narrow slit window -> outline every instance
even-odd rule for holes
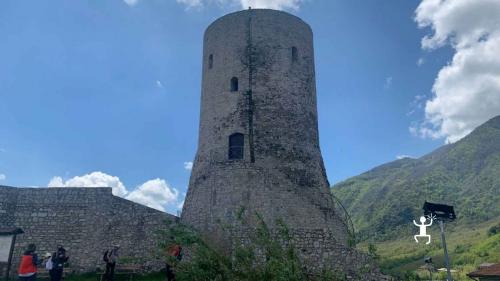
[[[234,77],[231,80],[230,85],[231,83],[230,87],[231,86],[230,88],[232,92],[238,91],[238,78]]]
[[[212,69],[213,65],[213,54],[210,54],[208,60],[208,68],[211,69]]]
[[[240,133],[235,133],[229,136],[229,149],[228,158],[231,159],[243,159],[244,153],[244,135]]]
[[[298,51],[296,47],[294,45],[292,48],[292,62],[296,62],[298,59]]]

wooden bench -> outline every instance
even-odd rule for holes
[[[142,267],[138,265],[129,264],[125,264],[123,265],[116,265],[114,273],[115,277],[122,275],[123,276],[127,276],[129,281],[132,281],[134,276],[138,274],[142,271]],[[105,272],[104,271],[101,271],[97,272],[97,280],[99,281],[103,281],[104,279]]]

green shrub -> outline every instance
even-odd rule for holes
[[[377,260],[380,258],[380,257],[377,252],[377,249],[375,245],[371,243],[369,243],[368,246],[368,254],[372,259]]]
[[[490,237],[492,236],[500,233],[500,223],[496,225],[489,228],[488,232],[488,236]]]
[[[276,227],[274,231],[270,229],[259,214],[255,214],[253,220],[257,221],[256,227],[245,243],[233,241],[233,249],[231,257],[227,257],[208,243],[192,229],[182,224],[169,225],[168,229],[161,234],[162,241],[158,244],[164,249],[176,244],[182,245],[183,249],[188,249],[189,257],[179,262],[171,258],[165,257],[176,269],[176,280],[181,281],[277,281],[300,281],[304,280],[325,281],[342,281],[347,279],[344,273],[333,271],[324,271],[313,278],[308,276],[305,268],[300,261],[290,236],[287,226],[280,220],[276,220]],[[240,216],[242,221],[245,219]]]
[[[414,273],[416,272],[406,271],[408,272],[405,272],[403,276],[403,280],[408,281],[420,281],[421,279],[418,274]]]

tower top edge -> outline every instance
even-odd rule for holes
[[[208,25],[204,32],[205,34],[216,24],[221,22],[226,19],[233,17],[253,15],[268,15],[285,16],[300,22],[304,24],[312,33],[312,29],[309,24],[299,17],[290,13],[280,10],[269,9],[261,8],[250,8],[252,9],[247,9],[233,12],[226,14],[216,19]]]

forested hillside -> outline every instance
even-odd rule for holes
[[[339,198],[350,214],[361,241],[369,237],[375,240],[393,239],[414,231],[412,220],[419,217],[422,213],[421,207],[425,201],[449,204],[454,205],[458,219],[455,225],[476,224],[500,216],[500,115],[481,125],[460,141],[442,147],[418,159],[405,158],[379,166],[358,176],[350,178],[332,187],[333,194]]]

